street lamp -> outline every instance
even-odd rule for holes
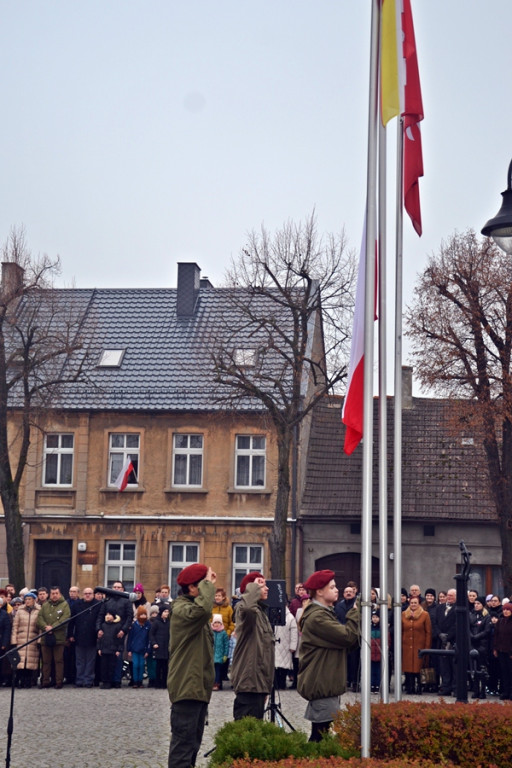
[[[486,223],[481,232],[485,236],[490,236],[503,251],[512,256],[512,160],[508,169],[508,185],[506,190],[502,194],[503,200],[502,205],[497,215]]]

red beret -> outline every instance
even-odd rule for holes
[[[321,589],[328,585],[331,580],[335,578],[335,573],[330,570],[321,570],[313,573],[303,584],[304,588],[310,591]]]
[[[240,591],[243,595],[248,584],[254,582],[258,578],[264,578],[260,572],[251,572],[246,574],[243,579],[240,585]]]
[[[177,576],[177,583],[181,586],[188,586],[196,583],[202,580],[206,576],[208,569],[206,565],[200,564],[192,564],[183,569]]]

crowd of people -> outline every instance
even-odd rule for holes
[[[403,689],[408,694],[421,694],[424,689],[422,670],[429,671],[428,691],[445,697],[455,695],[455,657],[451,655],[419,655],[417,651],[427,649],[451,650],[456,644],[456,589],[437,591],[429,587],[423,596],[419,585],[414,584],[401,592],[401,634]],[[469,678],[472,698],[485,698],[489,695],[498,696],[502,701],[512,698],[512,603],[509,598],[491,594],[480,596],[473,588],[467,591],[468,630],[471,648],[476,652],[471,655],[471,674]],[[396,633],[394,612],[391,607],[391,598],[387,599],[388,627],[381,626],[382,603],[378,589],[372,589],[371,666],[371,684],[373,692],[378,692],[381,684],[382,633],[387,631],[389,655],[388,669],[393,670],[393,653]],[[342,598],[334,608],[340,622],[344,622],[346,613],[356,600],[357,586],[351,581],[344,589]],[[358,689],[359,652],[357,648],[348,655],[348,685],[353,691]]]
[[[169,645],[170,586],[164,585],[156,590],[153,602],[147,601],[142,584],[135,585],[136,600],[132,602],[121,596],[111,596],[105,599],[105,595],[86,587],[81,594],[77,586],[70,587],[68,597],[64,597],[59,586],[43,587],[32,590],[24,587],[17,596],[13,585],[9,584],[0,591],[0,655],[4,655],[12,648],[17,648],[20,658],[14,673],[7,655],[2,659],[0,670],[0,684],[29,688],[39,683],[41,688],[55,687],[60,690],[65,683],[81,687],[120,688],[123,676],[129,677],[129,685],[138,688],[142,687],[144,678],[148,677],[148,687],[166,688]],[[124,594],[122,581],[115,581],[112,590]]]

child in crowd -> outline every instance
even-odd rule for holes
[[[229,638],[227,633],[224,628],[223,618],[221,614],[213,614],[211,626],[214,634],[214,656],[215,678],[213,689],[215,691],[222,690],[222,674],[223,666],[228,659],[229,645]]]
[[[157,662],[154,653],[150,653],[148,657],[147,656],[146,665],[148,680],[148,687],[157,687],[156,680],[156,672]],[[150,645],[152,648],[151,637],[151,632],[156,620],[160,613],[158,605],[151,605],[149,612],[150,640]]]
[[[137,609],[135,618],[128,634],[127,649],[129,658],[133,663],[133,688],[141,688],[142,684],[145,662],[150,652],[149,637],[149,629],[148,614],[145,606],[141,605]]]
[[[120,629],[121,618],[112,611],[108,611],[105,615],[105,619],[101,627],[102,635],[97,642],[98,653],[101,658],[101,680],[103,689],[110,689],[112,685],[117,659],[123,651],[124,640],[117,637]]]
[[[157,688],[165,689],[167,686],[167,677],[169,650],[169,618],[170,612],[168,603],[161,603],[159,607],[160,613],[150,627],[150,644],[156,664],[156,677],[155,684]]]
[[[371,693],[378,693],[380,689],[381,677],[381,660],[382,656],[381,651],[381,638],[380,615],[378,611],[373,611],[371,617]]]

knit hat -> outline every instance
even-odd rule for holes
[[[502,611],[511,612],[512,612],[512,604],[509,600],[509,602],[503,604],[502,607]]]
[[[492,599],[493,595],[492,594],[488,594],[486,597],[486,602],[488,602]]]
[[[25,600],[27,597],[32,598],[35,600],[37,599],[37,595],[34,592],[30,591],[25,594],[23,599]]]
[[[158,605],[152,605],[150,608],[150,615],[153,614],[159,614],[160,612],[160,606]]]
[[[222,615],[220,614],[213,614],[212,619],[212,624],[217,622],[218,623],[223,623]]]
[[[178,586],[189,586],[203,580],[209,570],[206,565],[196,563],[198,564],[193,564],[186,567],[178,574],[177,579]]]
[[[335,572],[331,570],[321,570],[313,573],[303,584],[304,588],[310,591],[314,591],[322,588],[328,585],[331,580],[335,578]]]
[[[137,592],[144,593],[144,589],[142,584],[141,583],[137,583],[135,586],[134,591]]]
[[[16,597],[11,600],[11,605],[23,604],[23,600],[19,597]]]
[[[240,585],[240,591],[242,595],[245,592],[246,588],[249,583],[253,583],[257,578],[265,578],[260,572],[253,571],[245,575]]]
[[[433,588],[429,588],[425,590],[425,595],[430,594],[434,596],[435,599],[436,597],[436,592]]]

